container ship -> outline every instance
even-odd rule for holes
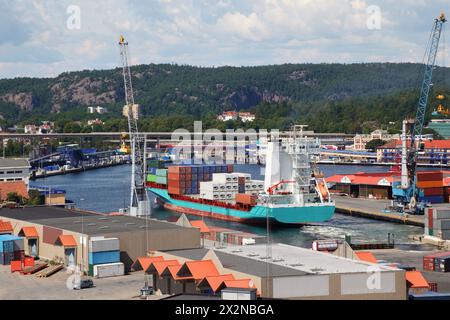
[[[148,160],[147,189],[157,196],[157,201],[167,209],[180,213],[199,216],[228,221],[248,223],[265,223],[268,219],[277,224],[292,225],[312,224],[327,221],[334,215],[335,207],[325,181],[322,176],[313,172],[311,164],[311,155],[318,151],[320,144],[317,139],[313,140],[302,136],[293,136],[284,141],[269,142],[267,146],[267,154],[264,180],[254,180],[249,173],[234,172],[234,165],[173,165],[166,167],[160,160]]]

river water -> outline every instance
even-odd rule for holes
[[[65,175],[51,177],[34,181],[30,185],[49,186],[65,189],[67,193],[66,197],[74,202],[78,208],[83,209],[102,212],[113,212],[128,205],[130,194],[130,175],[131,167],[127,165],[118,166]],[[386,241],[388,233],[394,234],[395,243],[409,244],[408,235],[423,233],[422,228],[342,215],[336,213],[330,221],[318,225],[298,227],[276,228],[271,229],[271,241],[306,247],[310,247],[312,241],[316,239],[339,238],[349,235],[356,241]],[[338,173],[373,172],[380,172],[389,171],[388,167],[383,166],[321,165],[320,169],[328,176]],[[266,234],[266,226],[253,226],[236,223],[205,219],[208,225],[217,226],[264,235]],[[262,179],[261,168],[255,165],[235,165],[235,172],[251,172],[254,179]],[[178,215],[164,209],[154,208],[151,217],[162,220],[174,220]]]

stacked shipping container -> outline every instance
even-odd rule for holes
[[[425,235],[436,236],[444,240],[450,240],[450,209],[427,208],[425,211]]]
[[[263,243],[265,238],[266,237],[248,233],[224,228],[216,227],[209,227],[210,232],[205,234],[205,239],[206,239],[223,244],[228,245],[246,245],[258,243]]]
[[[246,173],[219,173],[213,175],[212,181],[200,183],[200,194],[201,198],[210,200],[227,201],[245,200],[244,202],[236,201],[245,204],[250,204],[247,195],[258,196],[256,195],[264,190],[264,182],[257,180],[251,180],[251,175]],[[244,196],[236,196],[241,193]]]
[[[89,275],[99,277],[113,276],[124,275],[124,268],[123,263],[120,262],[120,248],[119,239],[115,238],[94,237],[89,240]]]
[[[431,271],[448,272],[450,271],[450,252],[441,252],[436,254],[428,255],[423,257],[423,269],[427,271]]]
[[[435,172],[417,172],[417,186],[420,190],[419,201],[430,203],[443,203],[445,199],[444,198],[444,191],[445,191],[443,183],[443,171],[437,171]]]
[[[9,265],[11,261],[18,260],[23,261],[25,257],[24,252],[24,238],[11,235],[0,235],[0,265]]]
[[[184,165],[182,166],[169,166],[168,169],[167,179],[168,193],[176,195],[192,195],[200,193],[200,182],[211,181],[214,173],[227,173],[233,171],[233,165]]]

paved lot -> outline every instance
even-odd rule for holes
[[[66,286],[66,282],[69,276],[64,269],[49,278],[38,278],[33,275],[22,275],[18,273],[10,273],[10,267],[0,265],[0,300],[8,299],[31,300],[45,300],[49,299],[66,300],[80,300],[84,299],[89,300],[93,299],[98,300],[105,300],[112,299],[116,300],[133,299],[138,299],[139,290],[143,287],[144,277],[142,273],[135,273],[128,275],[119,277],[99,279],[94,279],[94,288],[79,290],[69,290]]]
[[[432,253],[431,251],[406,251],[395,249],[391,249],[387,250],[370,250],[375,256],[378,260],[385,260],[389,262],[398,263],[409,266],[414,266],[416,270],[421,271],[424,276],[428,282],[433,282],[438,284],[438,292],[450,292],[450,273],[424,271],[423,268],[422,262],[425,255]]]

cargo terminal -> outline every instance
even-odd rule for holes
[[[90,212],[45,206],[46,207],[6,208],[0,209],[0,220],[7,222],[12,226],[12,234],[21,235],[25,238],[25,254],[37,256],[50,260],[59,259],[66,265],[72,264],[83,266],[84,272],[88,272],[90,262],[88,244],[92,238],[100,237],[120,239],[120,261],[124,263],[126,272],[137,257],[145,255],[148,250],[162,250],[196,248],[200,247],[200,234],[197,228],[182,227],[175,224],[149,219],[144,219],[127,216],[109,216]]]

